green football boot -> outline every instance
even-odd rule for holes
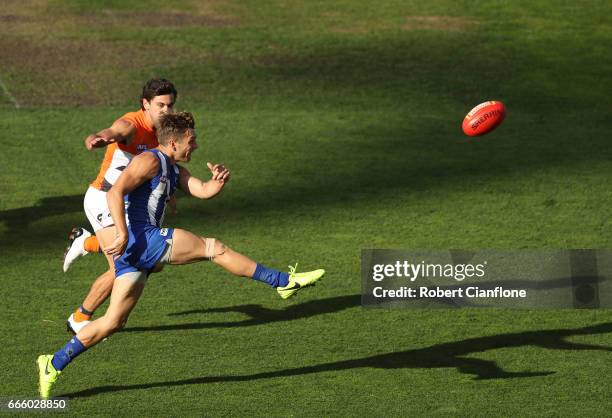
[[[325,274],[325,270],[319,269],[313,271],[300,273],[296,273],[297,264],[294,266],[289,266],[289,281],[286,287],[277,287],[277,292],[283,299],[287,299],[293,296],[301,289],[313,285]]]
[[[53,355],[40,355],[37,360],[37,364],[39,373],[39,390],[40,396],[44,399],[48,399],[50,395],[53,386],[61,373],[61,371],[56,370],[53,366],[51,362]]]

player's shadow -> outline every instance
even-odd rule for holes
[[[126,328],[122,332],[162,331],[185,330],[216,328],[247,327],[276,322],[281,322],[307,318],[318,315],[337,312],[360,305],[362,296],[358,295],[348,295],[310,301],[280,309],[269,309],[257,304],[250,304],[226,307],[205,309],[198,309],[168,314],[172,316],[182,316],[194,314],[223,313],[233,312],[242,313],[251,317],[240,321],[207,322],[205,323],[199,322],[153,326],[133,327]]]
[[[42,198],[32,206],[0,211],[0,222],[4,223],[8,229],[7,234],[11,234],[13,240],[16,238],[13,234],[15,232],[22,232],[29,227],[32,222],[48,217],[75,212],[82,212],[83,208],[83,193],[78,195],[57,196]]]
[[[475,380],[492,379],[521,378],[551,375],[554,371],[542,370],[536,371],[528,370],[515,372],[505,370],[492,361],[470,357],[471,354],[497,349],[531,346],[548,349],[569,350],[591,350],[612,352],[612,347],[567,341],[568,337],[612,333],[612,322],[580,328],[544,330],[502,334],[467,339],[434,345],[427,347],[387,353],[354,359],[343,360],[281,370],[241,375],[207,376],[171,381],[125,385],[108,385],[60,395],[71,398],[85,397],[105,393],[154,388],[227,382],[246,382],[272,378],[298,376],[316,373],[328,372],[332,373],[362,368],[393,369],[421,369],[454,368],[460,373],[472,375]]]
[[[63,222],[49,222],[32,229],[32,223],[45,218],[76,212],[83,212],[83,194],[75,195],[58,196],[42,198],[32,206],[0,211],[0,223],[4,225],[6,229],[0,235],[0,244],[5,250],[18,251],[24,248],[30,248],[42,245],[46,245],[55,240],[65,240],[71,225]],[[57,249],[60,254],[63,248],[58,245]],[[82,215],[84,221],[86,216]]]

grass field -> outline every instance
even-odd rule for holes
[[[0,167],[0,275],[3,285],[0,397],[34,398],[36,393],[35,357],[58,349],[67,339],[63,323],[106,264],[101,256],[84,256],[64,275],[60,268],[69,226],[86,224],[81,198],[98,169],[103,152],[88,152],[81,142],[88,133],[106,127],[118,116],[137,108],[141,85],[154,75],[170,78],[179,90],[178,107],[195,113],[202,145],[188,168],[196,175],[206,176],[206,161],[223,162],[233,171],[233,179],[218,199],[203,202],[179,196],[177,216],[167,218],[168,224],[216,237],[265,264],[281,268],[298,260],[301,268],[327,268],[324,282],[284,302],[265,286],[234,277],[209,264],[169,268],[151,279],[126,329],[77,359],[63,374],[55,395],[71,398],[69,414],[109,416],[400,416],[605,416],[612,410],[612,312],[605,310],[528,311],[483,309],[370,310],[360,307],[360,252],[362,248],[501,249],[542,248],[612,248],[612,146],[612,4],[608,1],[331,1],[129,1],[7,0],[0,12]],[[459,131],[462,118],[472,106],[490,98],[504,101],[509,116],[499,130],[478,140],[469,140]]]

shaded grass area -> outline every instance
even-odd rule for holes
[[[608,2],[391,2],[382,4],[349,2],[92,2],[8,2],[0,20],[0,77],[23,108],[16,111],[4,95],[0,101],[1,138],[0,267],[6,295],[2,305],[2,356],[11,366],[3,380],[2,395],[35,396],[34,358],[65,343],[63,324],[105,262],[93,255],[78,261],[67,275],[60,273],[62,247],[70,225],[84,223],[81,197],[97,170],[102,153],[89,153],[82,147],[82,137],[134,109],[142,81],[158,73],[172,79],[180,90],[179,107],[195,112],[202,144],[189,170],[204,177],[206,161],[225,162],[233,171],[233,179],[220,198],[204,203],[179,197],[179,214],[167,223],[223,239],[234,248],[276,268],[297,260],[303,268],[326,267],[325,282],[291,302],[280,301],[266,287],[233,278],[208,264],[169,269],[152,279],[126,330],[77,360],[62,377],[57,394],[71,397],[71,414],[133,414],[161,417],[180,410],[185,415],[448,415],[547,414],[600,415],[609,409],[611,317],[608,311],[502,311],[496,310],[372,311],[359,308],[359,251],[368,248],[610,248],[610,173],[612,37]],[[465,140],[458,128],[468,108],[485,99],[503,99],[509,110],[507,121],[494,133],[478,140]]]
[[[611,68],[609,23],[604,2],[596,8],[591,4],[587,16],[579,5],[550,8],[531,5],[496,7],[490,15],[482,4],[467,8],[442,2],[426,8],[410,3],[389,3],[386,7],[364,8],[341,2],[331,5],[319,2],[288,6],[271,2],[237,5],[226,2],[211,2],[206,7],[186,2],[175,3],[170,9],[125,10],[104,2],[64,8],[58,3],[15,18],[4,28],[1,49],[9,59],[3,62],[3,76],[15,87],[17,100],[32,106],[43,104],[62,105],[129,104],[138,96],[124,86],[137,85],[155,73],[173,78],[185,93],[189,104],[204,101],[208,106],[257,107],[294,107],[361,108],[366,100],[370,107],[409,107],[407,103],[435,97],[428,105],[438,105],[440,101],[462,104],[457,114],[465,113],[464,105],[493,95],[510,103],[542,113],[549,108],[574,110],[577,102],[586,107],[594,102],[609,104],[610,77],[606,76]],[[188,19],[225,18],[236,24],[212,25],[202,22],[173,24],[173,19],[167,17],[165,26],[155,23],[168,13]],[[38,28],[44,24],[53,25],[53,30],[40,32],[24,43],[23,36],[30,26]],[[363,29],[351,31],[351,25]],[[595,82],[600,88],[588,88]]]

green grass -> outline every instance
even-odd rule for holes
[[[290,416],[487,415],[601,416],[610,410],[612,315],[608,310],[512,311],[486,309],[378,311],[359,307],[361,248],[612,248],[611,175],[612,8],[607,1],[425,2],[279,2],[72,2],[8,2],[0,26],[0,78],[21,108],[15,109],[9,97],[0,91],[0,197],[0,268],[4,297],[0,306],[3,370],[0,396],[35,397],[34,359],[65,344],[64,320],[79,303],[105,262],[97,255],[78,260],[66,276],[61,271],[61,255],[69,226],[86,223],[81,198],[98,168],[102,152],[88,153],[81,143],[84,136],[136,107],[141,84],[153,75],[167,76],[179,87],[179,106],[196,114],[202,146],[189,167],[196,175],[206,176],[205,161],[223,162],[233,170],[233,178],[220,198],[207,202],[179,197],[179,214],[167,223],[218,238],[265,264],[281,268],[297,260],[304,269],[323,266],[329,271],[321,285],[286,303],[264,286],[233,278],[211,264],[169,268],[152,278],[126,329],[77,359],[62,376],[56,394],[70,397],[70,414],[159,416],[190,415]],[[477,140],[468,140],[459,132],[462,118],[472,106],[490,98],[506,102],[508,118],[496,132]],[[609,350],[582,350],[565,342],[601,345]],[[497,379],[475,379],[488,371]]]

